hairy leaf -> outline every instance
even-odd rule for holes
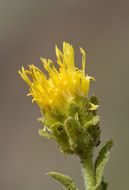
[[[95,190],[99,187],[102,181],[103,173],[103,172],[105,165],[107,162],[109,158],[110,152],[110,150],[113,145],[113,141],[111,140],[107,142],[105,146],[101,149],[95,163],[95,173],[96,181],[96,185],[94,189]]]
[[[78,190],[78,189],[75,185],[72,179],[69,177],[65,175],[59,173],[53,172],[48,172],[50,173],[46,173],[51,176],[64,186],[67,190]]]

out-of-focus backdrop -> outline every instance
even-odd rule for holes
[[[101,118],[102,135],[101,142],[101,147],[108,139],[113,138],[115,143],[109,162],[105,169],[105,181],[109,182],[109,189],[120,190],[129,188],[129,169],[128,165],[129,157],[129,89],[129,1],[121,0],[40,0],[1,0],[0,3],[0,189],[3,190],[62,190],[62,186],[49,177],[44,174],[49,171],[55,171],[63,173],[72,177],[80,189],[84,189],[79,160],[73,156],[64,157],[55,143],[39,136],[37,130],[43,126],[35,120],[41,116],[39,108],[36,104],[31,103],[31,97],[27,97],[28,87],[24,81],[19,76],[18,71],[22,65],[27,68],[29,64],[35,64],[41,68],[41,64],[40,57],[50,58],[56,62],[55,49],[55,43],[62,49],[62,42],[65,41],[73,44],[75,51],[76,66],[81,67],[81,59],[79,51],[80,46],[87,51],[87,73],[96,78],[96,82],[91,82],[91,94],[94,93],[98,96],[100,103],[99,113]]]

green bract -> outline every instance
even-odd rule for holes
[[[87,150],[91,149],[99,143],[100,133],[99,121],[99,117],[95,114],[97,114],[97,110],[98,104],[97,106],[98,101],[96,97],[95,96],[90,99],[86,98],[88,97],[78,97],[78,99],[69,101],[63,116],[56,113],[53,117],[47,117],[46,115],[45,119],[40,119],[41,123],[42,121],[45,126],[46,124],[46,130],[40,130],[40,135],[45,136],[45,137],[50,139],[50,137],[58,143],[61,149],[64,154],[78,154],[76,155],[86,154]],[[95,101],[92,100],[94,99]]]

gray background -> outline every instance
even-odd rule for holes
[[[0,0],[0,189],[3,190],[62,190],[62,187],[49,177],[44,174],[49,171],[57,171],[71,176],[76,182],[80,190],[84,190],[79,161],[75,156],[64,157],[55,143],[44,138],[38,135],[38,129],[42,127],[40,123],[37,122],[36,118],[41,116],[39,108],[36,104],[31,103],[31,97],[27,97],[28,86],[23,81],[17,73],[23,64],[27,69],[27,64],[35,64],[41,68],[40,56],[56,60],[54,47],[56,43],[62,49],[62,42],[66,41],[73,44],[75,51],[76,66],[81,67],[81,59],[79,51],[79,46],[83,47],[87,52],[87,73],[96,78],[96,82],[91,82],[91,94],[94,93],[98,96],[100,103],[99,114],[101,118],[102,136],[102,140],[101,147],[108,139],[113,138],[115,143],[109,162],[105,170],[105,180],[109,182],[109,190],[115,190],[128,189],[129,179],[129,169],[128,165],[129,157],[129,131],[128,120],[129,116],[128,112],[129,104],[129,32],[129,1],[121,0],[53,0]]]

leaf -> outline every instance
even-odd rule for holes
[[[72,179],[69,177],[65,175],[59,173],[53,172],[48,172],[50,173],[46,173],[50,176],[51,176],[64,186],[67,190],[78,190],[78,189],[75,185]]]
[[[107,142],[105,146],[101,149],[95,163],[95,173],[96,181],[96,185],[94,189],[95,190],[100,186],[102,180],[103,174],[103,172],[105,165],[107,162],[109,158],[110,152],[110,150],[113,145],[113,140],[111,140]]]

